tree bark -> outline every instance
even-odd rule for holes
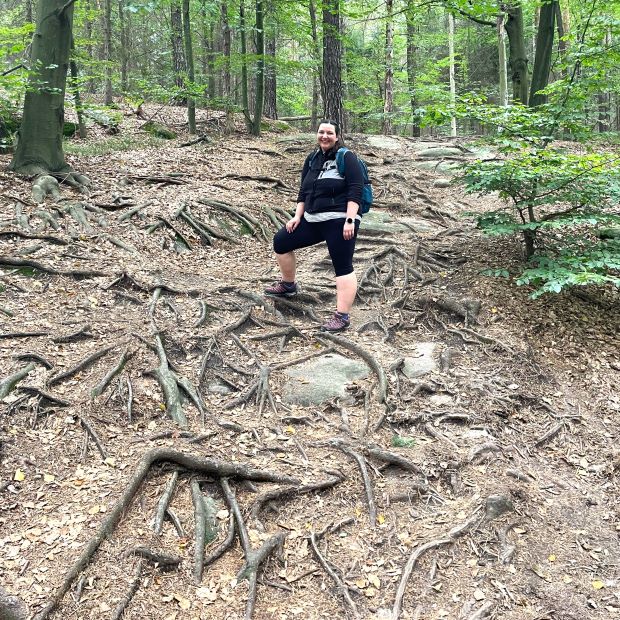
[[[83,139],[87,137],[86,125],[84,121],[83,108],[79,87],[77,63],[72,56],[70,60],[71,88],[73,92],[78,123],[79,136]],[[71,53],[73,54],[75,48],[73,39],[72,37],[71,46]]]
[[[234,129],[234,121],[231,98],[232,94],[232,85],[230,72],[231,64],[231,32],[228,14],[228,5],[226,0],[223,0],[220,6],[221,11],[222,33],[222,44],[223,66],[222,93],[226,114],[224,131],[231,134]]]
[[[345,124],[342,96],[342,50],[340,4],[340,0],[325,0],[323,7],[323,65],[322,96],[324,107],[324,118],[336,121],[344,132]]]
[[[267,20],[271,22],[265,42],[265,85],[264,108],[264,114],[267,118],[274,119],[278,119],[277,108],[277,83],[276,60],[276,40],[275,15],[273,0],[267,3]]]
[[[506,49],[506,35],[504,27],[504,22],[505,16],[501,13],[497,18],[498,52],[499,82],[499,105],[504,107],[508,105],[508,79],[507,72]]]
[[[264,102],[264,70],[265,62],[264,58],[265,54],[264,19],[264,5],[263,0],[256,0],[256,23],[256,52],[257,56],[255,89],[254,112],[254,117],[251,130],[252,135],[259,136],[261,131],[261,125]]]
[[[531,89],[529,99],[529,106],[536,107],[546,102],[547,97],[538,92],[548,86],[554,42],[556,9],[557,0],[553,0],[541,6],[536,42],[536,52],[532,75]]]
[[[421,133],[419,122],[417,120],[417,110],[418,106],[416,94],[417,51],[416,41],[417,31],[415,21],[415,14],[416,4],[415,0],[407,0],[406,13],[405,11],[407,37],[406,42],[406,53],[407,81],[412,118],[412,137],[420,137]]]
[[[190,9],[190,4],[189,0],[183,0],[183,28],[185,52],[187,67],[187,76],[192,88],[194,84],[195,78],[193,50],[191,32]],[[187,101],[187,109],[189,132],[190,136],[196,134],[195,98],[188,94]]]
[[[240,0],[239,7],[239,33],[241,53],[241,103],[246,119],[247,131],[251,131],[252,122],[249,118],[249,106],[248,83],[247,58],[247,39],[246,32],[245,9],[245,0]]]
[[[170,7],[171,15],[171,34],[172,66],[175,84],[178,89],[183,90],[185,82],[184,77],[187,68],[183,45],[182,9],[179,0],[172,0]],[[186,104],[186,97],[183,95],[176,98],[176,104]]]
[[[448,22],[449,59],[449,72],[450,94],[450,101],[453,108],[456,106],[456,91],[455,68],[455,53],[454,44],[455,30],[454,15],[450,12],[448,12]],[[451,137],[457,137],[457,127],[456,116],[453,114],[451,118]]]
[[[312,102],[311,115],[311,125],[314,130],[318,124],[319,95],[323,85],[321,48],[318,35],[315,0],[309,0],[309,13],[311,25],[311,29],[313,46],[312,45],[314,59],[316,66],[316,73],[313,78]]]
[[[384,90],[384,100],[383,121],[382,134],[387,135],[393,133],[394,91],[394,71],[393,67],[394,57],[394,52],[393,41],[394,37],[393,16],[393,0],[386,0],[386,16],[385,39],[385,67]]]
[[[64,119],[64,101],[67,71],[69,66],[73,19],[73,3],[68,4],[63,0],[39,0],[36,31],[32,43],[32,74],[29,80],[30,87],[26,90],[22,121],[16,150],[10,165],[11,169],[27,175],[35,175],[50,172],[70,172],[70,168],[65,164],[62,142]]]
[[[127,93],[128,89],[128,75],[129,45],[129,40],[125,15],[125,11],[124,0],[118,0],[118,9],[120,32],[120,47],[119,51],[120,61],[121,89],[122,93]]]
[[[104,44],[103,52],[105,67],[104,92],[104,104],[109,105],[113,103],[112,76],[112,31],[111,8],[111,0],[104,0],[103,24]]]
[[[505,25],[506,32],[509,40],[509,64],[511,72],[513,91],[513,101],[527,105],[529,90],[528,85],[529,81],[528,74],[528,60],[524,35],[523,14],[521,5],[511,4],[505,7],[507,18]]]

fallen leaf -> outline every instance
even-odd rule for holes
[[[18,469],[15,472],[14,477],[13,479],[20,482],[25,480],[25,474],[22,470]]]
[[[596,580],[592,582],[592,586],[595,590],[599,590],[604,588],[605,586],[604,582],[603,582],[599,580]]]
[[[484,592],[480,589],[476,589],[473,595],[475,600],[480,601],[484,600],[485,599],[485,595]]]
[[[44,480],[44,482],[49,483],[54,481],[55,480],[55,476],[50,474],[44,474],[43,478]]]

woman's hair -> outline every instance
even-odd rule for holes
[[[341,135],[341,131],[340,124],[336,121],[332,119],[323,119],[319,121],[319,128],[321,124],[329,124],[334,127],[337,138],[337,140],[332,150],[337,150],[345,145]]]

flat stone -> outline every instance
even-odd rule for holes
[[[423,170],[429,170],[439,174],[450,175],[454,174],[460,165],[459,163],[430,160],[426,161],[413,162],[414,167]]]
[[[408,229],[392,217],[390,213],[373,209],[371,209],[368,213],[363,216],[361,227],[361,231],[388,232],[403,232]]]
[[[366,377],[371,372],[365,363],[349,359],[336,353],[324,355],[284,371],[289,378],[283,387],[282,399],[286,403],[304,406],[317,405],[338,397],[343,398],[347,396],[346,389],[347,384],[354,380]]]
[[[451,182],[451,180],[447,178],[437,178],[433,183],[433,187],[442,188],[446,188],[450,186]]]
[[[428,141],[413,141],[408,143],[408,147],[417,152],[423,151],[429,149],[437,148],[447,146],[445,143]]]
[[[217,394],[224,395],[230,394],[234,390],[232,388],[220,380],[216,379],[216,380],[210,382],[207,387],[207,391],[211,393]]]
[[[433,159],[450,156],[461,156],[464,154],[462,150],[454,147],[435,147],[422,150],[418,152],[418,156],[426,158]]]
[[[367,137],[367,141],[369,145],[377,148],[381,148],[391,150],[402,150],[403,146],[400,140],[387,136],[372,135]]]
[[[434,224],[430,221],[422,218],[410,217],[402,217],[399,221],[407,224],[410,230],[412,229],[417,232],[424,233],[436,232],[441,228]]]
[[[415,344],[415,351],[410,355],[404,358],[404,362],[402,370],[403,374],[412,380],[426,375],[438,370],[438,345],[433,342],[424,342]]]

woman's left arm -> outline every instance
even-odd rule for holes
[[[363,179],[360,167],[358,163],[357,156],[351,151],[346,151],[344,160],[345,168],[345,178],[347,185],[347,205],[346,218],[343,230],[343,236],[345,240],[353,239],[355,233],[355,219],[358,214],[361,200],[363,185]],[[352,220],[351,224],[348,220]]]

